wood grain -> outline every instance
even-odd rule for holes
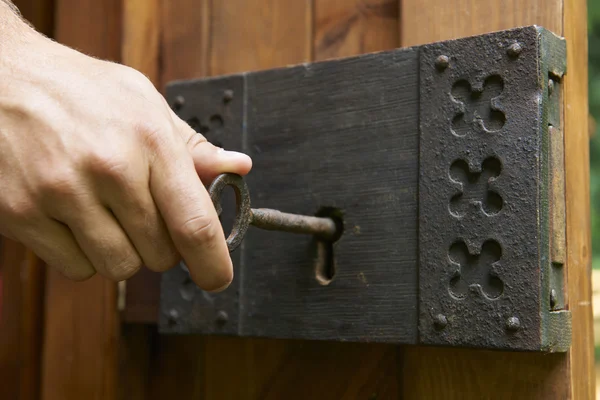
[[[568,374],[564,379],[570,382],[572,399],[595,399],[594,369],[593,318],[591,304],[591,258],[589,172],[588,103],[588,72],[587,13],[586,0],[564,0],[563,33],[567,41],[567,74],[565,79],[564,104],[565,155],[567,230],[567,260],[568,304],[572,313],[573,335]]]
[[[588,139],[587,134],[587,44],[585,24],[585,1],[544,1],[540,0],[483,2],[472,0],[402,0],[401,5],[401,37],[403,46],[415,45],[532,24],[541,25],[567,38],[568,67],[565,82],[565,153],[566,161],[568,277],[569,307],[573,314],[573,345],[569,355],[555,355],[495,353],[453,349],[407,348],[403,360],[403,391],[406,399],[432,398],[489,399],[501,398],[592,399],[594,391],[593,374],[592,318],[590,308],[590,247]],[[502,381],[502,386],[494,390],[494,384]]]
[[[210,0],[160,0],[161,10],[161,25],[162,29],[160,85],[163,89],[165,83],[173,79],[188,79],[207,75],[209,71],[209,47],[211,43],[211,35],[210,31],[212,26]]]
[[[314,60],[321,60],[349,56],[396,48],[399,43],[396,33],[399,28],[399,2],[395,0],[373,0],[359,1],[337,0],[316,0],[315,5],[315,36],[313,45],[314,49]]]
[[[53,270],[49,270],[46,286],[46,300],[43,350],[41,399],[48,400],[113,399],[116,394],[116,380],[118,360],[117,352],[119,325],[116,301],[116,285],[98,276],[82,283],[70,282]],[[56,40],[103,59],[119,60],[121,53],[121,2],[117,0],[108,0],[101,2],[93,0],[58,0],[56,6]]]
[[[400,34],[402,47],[417,45],[465,36],[469,36],[522,26],[538,24],[554,32],[562,32],[562,20],[563,0],[497,0],[485,2],[478,0],[428,0],[424,1],[416,0],[401,0],[401,13]]]
[[[1,246],[0,267],[3,288],[2,308],[0,315],[0,397],[27,400],[38,399],[39,387],[40,361],[40,346],[42,338],[40,323],[42,319],[43,270],[38,260],[33,254],[20,244],[6,238],[2,238]]]
[[[344,213],[345,234],[333,245],[335,278],[325,287],[316,279],[315,256],[318,250],[313,237],[290,235],[255,229],[249,230],[244,241],[243,262],[242,335],[405,343],[417,343],[417,198],[419,162],[418,93],[419,56],[417,50],[409,49],[382,54],[357,57],[246,75],[248,110],[246,124],[247,150],[253,159],[253,173],[246,178],[256,206],[313,216],[322,207],[332,207]],[[391,198],[402,207],[385,207]]]
[[[213,75],[220,75],[238,72],[256,70],[299,63],[310,60],[312,48],[312,1],[262,0],[231,0],[214,2],[211,11],[211,21],[209,55],[210,64],[208,74]]]
[[[26,250],[24,262],[20,265],[20,272],[22,292],[21,317],[22,322],[21,331],[21,353],[22,361],[20,370],[21,374],[20,383],[20,400],[39,400],[40,388],[42,343],[43,339],[44,303],[44,291],[46,267],[43,261],[38,258],[33,252]]]

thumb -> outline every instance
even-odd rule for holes
[[[189,152],[193,158],[196,170],[200,178],[205,185],[209,184],[219,175],[223,173],[234,173],[242,176],[248,174],[252,167],[252,161],[250,157],[243,153],[232,151],[228,151],[212,144],[201,134],[197,132],[174,114],[173,118],[180,135],[185,142]]]

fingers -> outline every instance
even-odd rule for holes
[[[76,281],[82,281],[88,279],[93,276],[96,272],[92,264],[77,243],[69,228],[62,224],[52,219],[45,218],[37,223],[34,227],[27,228],[15,234],[16,238],[32,251],[49,266],[56,269],[67,278]]]
[[[111,168],[112,174],[105,174],[98,184],[101,189],[98,194],[102,201],[113,213],[140,256],[145,266],[154,271],[161,272],[168,270],[178,264],[181,257],[178,253],[166,227],[165,223],[156,206],[150,192],[148,180],[150,175],[147,163],[136,165],[134,161],[136,157],[132,155],[130,164],[126,171],[118,168]]]
[[[235,173],[243,176],[249,173],[252,167],[252,159],[247,155],[242,153],[231,151],[227,151],[221,148],[215,146],[208,142],[204,136],[196,132],[186,123],[173,114],[176,128],[179,134],[185,142],[189,152],[192,156],[197,173],[204,184],[208,184],[214,180],[217,175],[224,173]]]
[[[96,271],[108,279],[119,281],[127,279],[137,272],[142,267],[142,260],[113,214],[101,204],[93,200],[92,196],[81,195],[70,197],[70,202],[52,201],[49,211],[52,216],[69,227],[77,243],[89,260]]]
[[[233,269],[222,227],[210,198],[195,170],[193,161],[183,142],[177,142],[172,145],[166,146],[158,144],[156,148],[156,158],[151,165],[150,176],[150,190],[156,204],[165,222],[177,249],[188,267],[192,280],[202,289],[209,291],[219,291],[225,289],[233,279]]]

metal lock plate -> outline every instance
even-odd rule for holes
[[[564,183],[560,113],[561,80],[565,72],[565,41],[539,27],[527,27],[478,36],[348,58],[221,77],[175,82],[168,85],[167,98],[179,115],[217,145],[251,154],[254,167],[246,181],[254,204],[309,216],[335,209],[342,217],[345,231],[337,242],[328,245],[312,237],[249,228],[240,247],[232,253],[236,273],[232,286],[220,294],[209,294],[195,287],[184,268],[176,268],[162,275],[160,332],[176,334],[208,334],[410,344],[427,344],[515,350],[565,351],[570,343],[570,314],[564,303]]]

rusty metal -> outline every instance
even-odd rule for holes
[[[252,225],[262,229],[302,234],[311,234],[324,241],[334,241],[338,235],[338,225],[332,218],[301,215],[282,212],[278,210],[262,208],[256,209],[251,209],[249,190],[242,177],[236,174],[227,173],[219,175],[212,183],[209,188],[209,193],[218,214],[222,213],[221,203],[223,191],[227,186],[231,186],[234,190],[236,197],[236,216],[233,228],[227,239],[227,244],[230,252],[234,251],[241,243],[249,226]]]
[[[559,234],[549,237],[551,231],[562,232],[565,218],[552,218],[552,208],[559,211],[564,190],[561,172],[561,136],[557,130],[549,129],[549,124],[560,127],[559,114],[552,112],[560,88],[557,81],[548,87],[549,78],[564,73],[565,45],[563,40],[540,28],[531,28],[501,32],[491,40],[482,36],[426,45],[421,51],[420,126],[419,247],[420,251],[419,274],[419,337],[422,344],[509,349],[563,351],[568,347],[570,339],[570,314],[563,309],[563,286],[552,264],[553,252],[562,252],[564,247]],[[452,61],[448,68],[440,68],[440,54],[448,56]],[[438,315],[444,315],[449,323],[442,329]],[[551,156],[557,154],[553,174]],[[548,280],[555,290],[552,297]]]

